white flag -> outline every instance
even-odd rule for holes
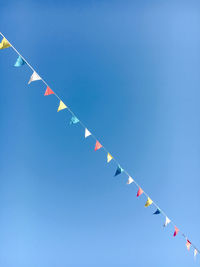
[[[166,219],[166,220],[163,226],[166,227],[171,221],[167,216]]]
[[[29,85],[32,81],[41,80],[41,77],[34,71],[30,78],[30,79],[28,83]]]
[[[197,253],[197,249],[195,249],[194,252],[194,257],[196,260]]]
[[[132,177],[129,176],[127,183],[128,184],[130,184],[134,181]]]
[[[85,138],[86,138],[92,134],[87,130],[89,129],[85,128]]]

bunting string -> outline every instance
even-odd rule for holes
[[[56,96],[59,101],[59,106],[57,111],[62,111],[60,110],[66,109],[70,112],[72,117],[70,123],[70,124],[74,124],[78,123],[84,128],[85,132],[85,138],[91,136],[95,141],[95,146],[94,150],[96,151],[102,148],[106,152],[107,158],[107,164],[112,160],[116,163],[117,167],[116,172],[114,176],[124,173],[127,175],[128,179],[127,183],[128,185],[133,183],[138,187],[137,198],[142,194],[146,195],[147,200],[145,204],[145,207],[152,205],[157,209],[152,215],[157,215],[162,214],[165,218],[165,222],[163,226],[165,227],[169,224],[173,225],[175,230],[173,235],[174,237],[179,233],[185,238],[186,242],[186,247],[189,251],[192,246],[194,250],[194,258],[196,258],[197,254],[200,254],[199,250],[186,236],[166,214],[149,196],[136,181],[132,177],[126,170],[122,168],[120,163],[114,158],[112,153],[110,153],[102,143],[96,137],[93,133],[91,133],[85,125],[74,113],[68,106],[66,106],[59,96],[55,92],[48,84],[36,71],[31,65],[19,52],[5,37],[0,31],[0,34],[3,38],[0,44],[0,49],[12,47],[14,51],[18,54],[17,60],[14,66],[19,67],[26,64],[33,72],[28,83],[29,84],[34,81],[41,80],[46,86],[45,96],[52,94]]]

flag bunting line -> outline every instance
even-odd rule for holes
[[[143,194],[147,197],[147,201],[146,206],[153,205],[154,205],[157,210],[157,211],[170,221],[168,222],[169,225],[169,223],[173,225],[175,229],[175,235],[178,233],[179,232],[185,239],[186,237],[186,235],[178,228],[177,228],[175,223],[170,219],[170,220],[169,219],[165,212],[153,201],[151,199],[147,193],[143,190],[143,187],[141,187],[135,180],[135,176],[134,179],[131,180],[131,183],[134,183],[137,187],[141,189],[142,188]],[[39,77],[41,81],[45,84],[47,88],[52,88],[52,87],[48,85],[48,84],[36,71],[31,65],[18,51],[10,42],[7,38],[6,39],[10,45],[13,49],[23,61],[25,63],[26,63],[33,72],[34,73],[38,74]],[[83,122],[79,119],[78,119],[79,120],[78,122],[84,129],[88,131],[89,135],[85,136],[86,137],[90,136],[91,135],[95,141],[96,142],[98,142],[99,138],[95,138],[97,137],[90,131],[88,129]],[[101,141],[100,143],[101,147],[106,153],[106,155],[112,155],[112,160],[118,165],[116,166],[121,166],[121,164],[114,158],[113,154],[108,151],[104,145],[103,146]],[[197,253],[200,254],[200,250],[190,241],[188,241],[191,247],[193,247],[194,251],[194,252],[195,257]],[[71,113],[72,117],[78,118],[71,109],[70,109],[68,105],[66,105],[66,109]],[[126,170],[121,168],[121,173],[125,173],[128,177],[128,178],[132,177]],[[60,97],[58,96],[54,90],[53,91],[53,95],[55,95],[60,102],[64,104]],[[4,38],[6,37],[4,36],[0,31],[0,35]],[[177,231],[176,230],[178,229],[178,232]]]

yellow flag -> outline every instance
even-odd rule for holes
[[[145,207],[146,207],[150,206],[153,202],[148,196],[148,198],[146,202]]]
[[[110,154],[109,152],[107,155],[107,163],[111,161],[113,158]]]
[[[60,99],[60,103],[57,111],[58,113],[59,111],[67,108],[67,107]]]
[[[10,44],[5,37],[4,37],[1,42],[0,45],[0,49],[2,49],[7,48],[11,46]]]

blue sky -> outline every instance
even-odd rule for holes
[[[199,188],[200,184],[200,107],[199,103],[200,95],[200,56],[199,52],[200,40],[199,21],[200,5],[198,1],[121,1],[0,1],[1,30],[52,88],[95,135],[154,200],[189,238],[200,248]],[[173,229],[170,225],[163,231],[164,216],[153,216],[154,207],[144,208],[146,197],[136,198],[137,188],[133,185],[126,185],[127,178],[125,174],[115,177],[116,166],[113,162],[106,164],[106,154],[101,150],[94,152],[94,142],[92,138],[84,139],[84,129],[79,125],[69,126],[70,115],[66,110],[57,113],[58,101],[54,96],[44,97],[45,87],[41,81],[27,85],[32,72],[27,66],[13,68],[17,55],[11,48],[0,51],[1,94],[0,103],[0,148],[0,264],[5,267],[57,267],[72,266],[76,267],[145,266],[196,266],[200,260],[200,256],[193,260],[193,251],[187,252],[185,245],[185,240],[179,235],[173,239]]]

